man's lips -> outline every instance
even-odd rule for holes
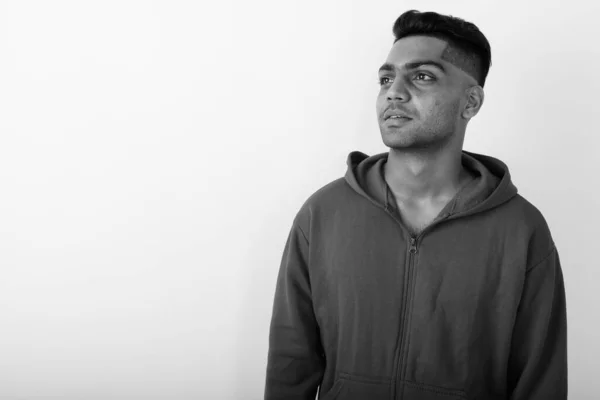
[[[389,116],[384,118],[384,123],[389,124],[400,123],[404,123],[411,120],[411,118],[404,116]]]
[[[385,120],[407,120],[411,119],[411,118],[403,116],[389,116],[391,117],[386,117]]]
[[[395,111],[388,111],[384,113],[384,120],[393,119],[393,120],[406,119],[412,119],[406,114],[401,112]]]
[[[402,125],[411,120],[410,118],[402,117],[398,118],[389,118],[383,121],[386,126],[398,125]]]

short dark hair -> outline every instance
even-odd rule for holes
[[[473,76],[481,87],[483,87],[491,65],[491,50],[489,42],[476,25],[459,18],[447,15],[443,15],[433,12],[420,12],[416,10],[409,10],[398,17],[393,26],[394,43],[403,38],[409,36],[419,35],[436,37],[447,42],[448,46],[445,52],[444,58],[461,69]]]

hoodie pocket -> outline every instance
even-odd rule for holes
[[[450,389],[437,386],[418,383],[414,382],[406,381],[404,383],[403,397],[407,399],[416,400],[467,400],[466,394],[464,391],[455,389]]]
[[[354,376],[349,374],[341,373],[332,387],[320,400],[388,400],[391,396],[391,388],[389,380],[385,380]]]

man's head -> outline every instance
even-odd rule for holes
[[[393,25],[395,40],[387,58],[379,72],[380,91],[377,100],[377,113],[383,140],[387,147],[401,149],[439,149],[451,142],[462,144],[467,122],[479,111],[484,99],[483,87],[491,64],[491,51],[488,41],[475,25],[458,18],[427,12],[422,13],[412,10],[401,15]],[[391,116],[404,116],[408,118],[396,118]]]

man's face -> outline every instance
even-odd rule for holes
[[[408,149],[436,149],[442,147],[451,140],[461,119],[460,112],[465,103],[465,74],[455,66],[442,59],[448,43],[438,38],[423,36],[410,36],[399,40],[394,44],[383,67],[379,72],[380,90],[376,104],[378,120],[383,141],[389,148]],[[409,118],[396,118],[391,115],[405,116]],[[437,63],[439,66],[428,64],[429,62]]]

